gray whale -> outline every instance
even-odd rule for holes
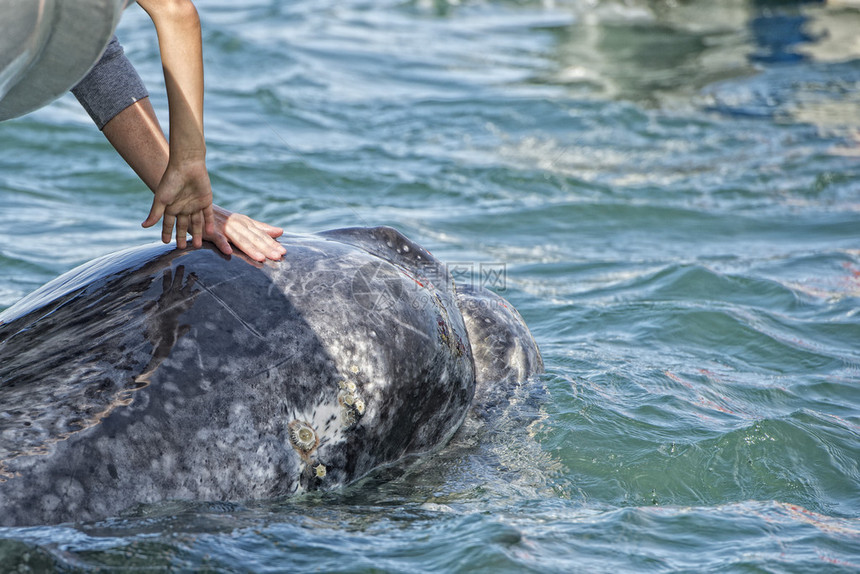
[[[0,314],[0,525],[12,526],[96,520],[116,515],[132,505],[175,499],[207,501],[249,501],[343,486],[379,467],[442,446],[459,427],[477,395],[487,397],[543,369],[540,352],[522,318],[508,302],[485,289],[455,284],[447,269],[427,251],[390,227],[341,229],[309,235],[286,235],[279,240],[288,250],[282,261],[259,264],[239,255],[223,256],[212,245],[180,251],[160,244],[134,248],[94,260],[54,280]]]

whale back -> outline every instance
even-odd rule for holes
[[[176,499],[237,501],[287,495],[349,483],[377,467],[440,446],[457,430],[471,403],[475,386],[474,368],[464,319],[448,294],[417,274],[408,259],[391,257],[379,238],[380,232],[282,237],[287,252],[282,261],[257,264],[240,256],[224,257],[211,246],[180,251],[149,245],[95,261],[71,272],[0,315],[0,522],[6,526],[95,519],[116,514],[131,504]]]

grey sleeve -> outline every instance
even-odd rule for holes
[[[100,130],[114,117],[129,106],[142,99],[148,97],[148,93],[139,75],[125,55],[122,47],[114,35],[100,59],[90,71],[71,91],[89,114]]]

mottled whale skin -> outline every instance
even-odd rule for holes
[[[380,466],[442,446],[460,426],[476,395],[491,394],[544,368],[538,348],[519,314],[502,298],[482,288],[455,285],[446,268],[427,251],[390,227],[341,229],[310,235],[286,235],[279,240],[288,250],[281,262],[255,263],[240,255],[223,256],[212,245],[179,251],[159,244],[134,248],[94,260],[54,280],[0,315],[0,525],[13,526],[96,520],[116,515],[132,505],[175,499],[202,501],[249,501],[344,486]]]

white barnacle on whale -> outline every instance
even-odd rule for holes
[[[327,468],[321,463],[314,467],[314,472],[316,477],[321,479],[325,477],[327,473]]]
[[[315,449],[318,445],[319,440],[315,432],[308,423],[298,420],[294,420],[289,425],[289,438],[292,445],[303,453],[307,453]]]
[[[346,394],[355,394],[357,390],[357,386],[354,382],[347,379],[343,379],[338,382],[338,387],[340,391],[338,395],[339,401]]]
[[[351,428],[364,413],[365,409],[365,402],[356,394],[357,390],[356,384],[350,381],[342,385],[337,398],[340,409],[340,420],[343,428]]]

